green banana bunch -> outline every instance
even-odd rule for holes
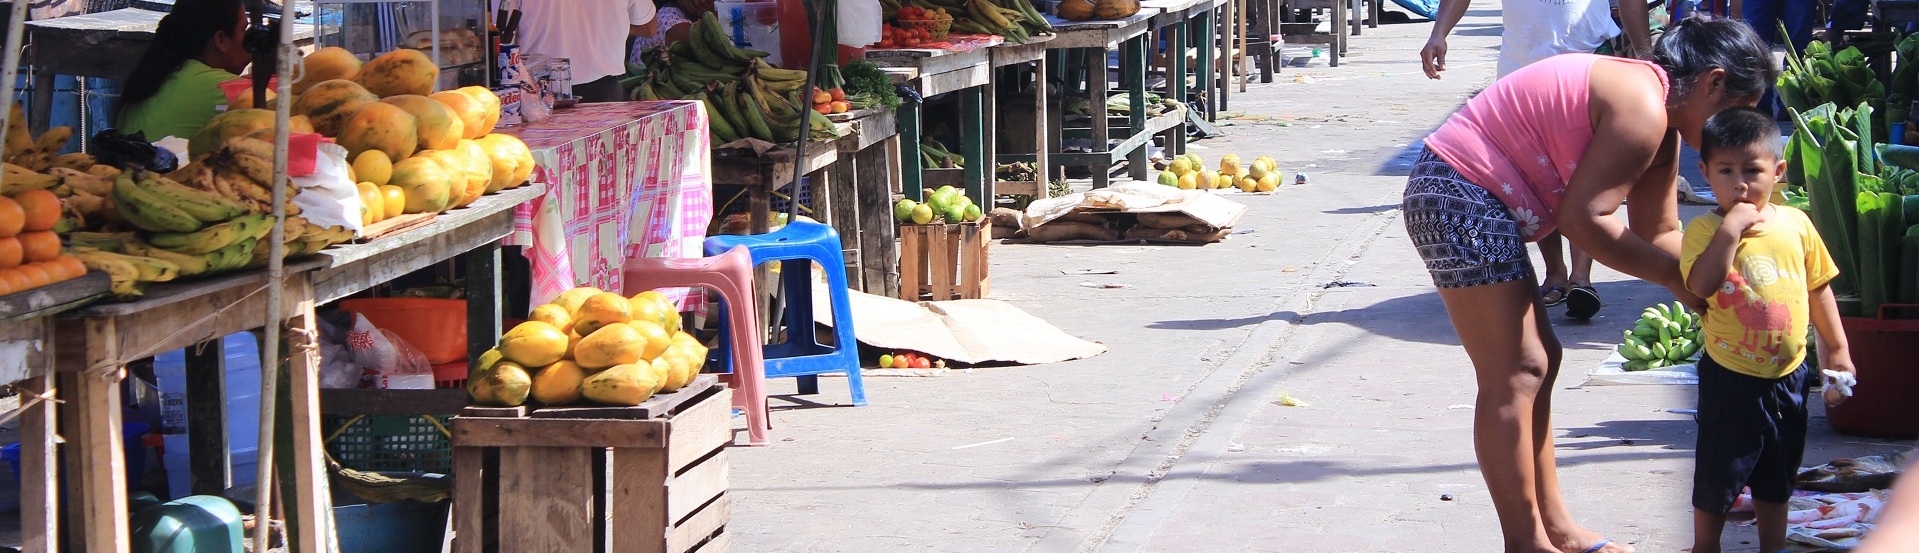
[[[1681,364],[1699,352],[1704,341],[1700,334],[1701,316],[1689,311],[1678,302],[1645,308],[1632,329],[1624,331],[1621,343],[1615,351],[1628,361],[1622,367],[1630,371],[1646,370]]]
[[[150,192],[136,183],[132,172],[124,172],[116,178],[112,194],[118,214],[127,222],[143,230],[158,232],[194,232],[202,226],[202,222],[171,202]]]
[[[264,214],[251,213],[194,232],[178,233],[157,233],[150,236],[148,242],[155,247],[186,255],[206,255],[247,239],[258,239],[271,229],[271,217]]]

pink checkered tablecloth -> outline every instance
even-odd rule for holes
[[[544,196],[517,208],[514,232],[503,243],[524,246],[532,267],[532,304],[545,303],[570,287],[588,285],[615,292],[622,290],[621,262],[628,256],[700,258],[701,244],[714,211],[710,174],[711,164],[707,114],[700,102],[655,101],[591,104],[555,111],[552,118],[532,124],[504,127],[497,131],[517,136],[528,144],[538,165],[531,180],[549,185]]]

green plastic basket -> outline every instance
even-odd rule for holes
[[[420,416],[383,416],[377,415],[355,416],[327,415],[322,418],[322,428],[327,452],[344,467],[357,470],[379,472],[422,472],[451,474],[450,415]]]

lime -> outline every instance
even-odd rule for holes
[[[1179,182],[1179,176],[1171,170],[1160,172],[1157,180],[1159,184],[1167,186],[1177,187]]]
[[[934,213],[932,207],[922,203],[921,205],[915,206],[911,215],[911,219],[913,223],[922,225],[930,223],[934,217]]]
[[[913,213],[918,203],[910,199],[903,199],[896,203],[893,210],[893,214],[896,220],[900,222],[910,221]]]
[[[963,214],[964,220],[968,222],[977,221],[983,217],[983,214],[979,206],[970,204],[965,207]]]

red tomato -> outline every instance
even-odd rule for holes
[[[899,369],[911,368],[912,364],[910,358],[905,355],[900,355],[894,357],[894,368],[901,368]]]
[[[846,101],[846,96],[842,88],[835,88],[829,91],[833,101]]]
[[[833,112],[830,106],[825,104],[818,104],[813,106],[813,110],[823,115],[829,114],[833,113]]]
[[[922,369],[926,369],[931,368],[931,364],[927,358],[922,357],[914,358],[913,368]]]

